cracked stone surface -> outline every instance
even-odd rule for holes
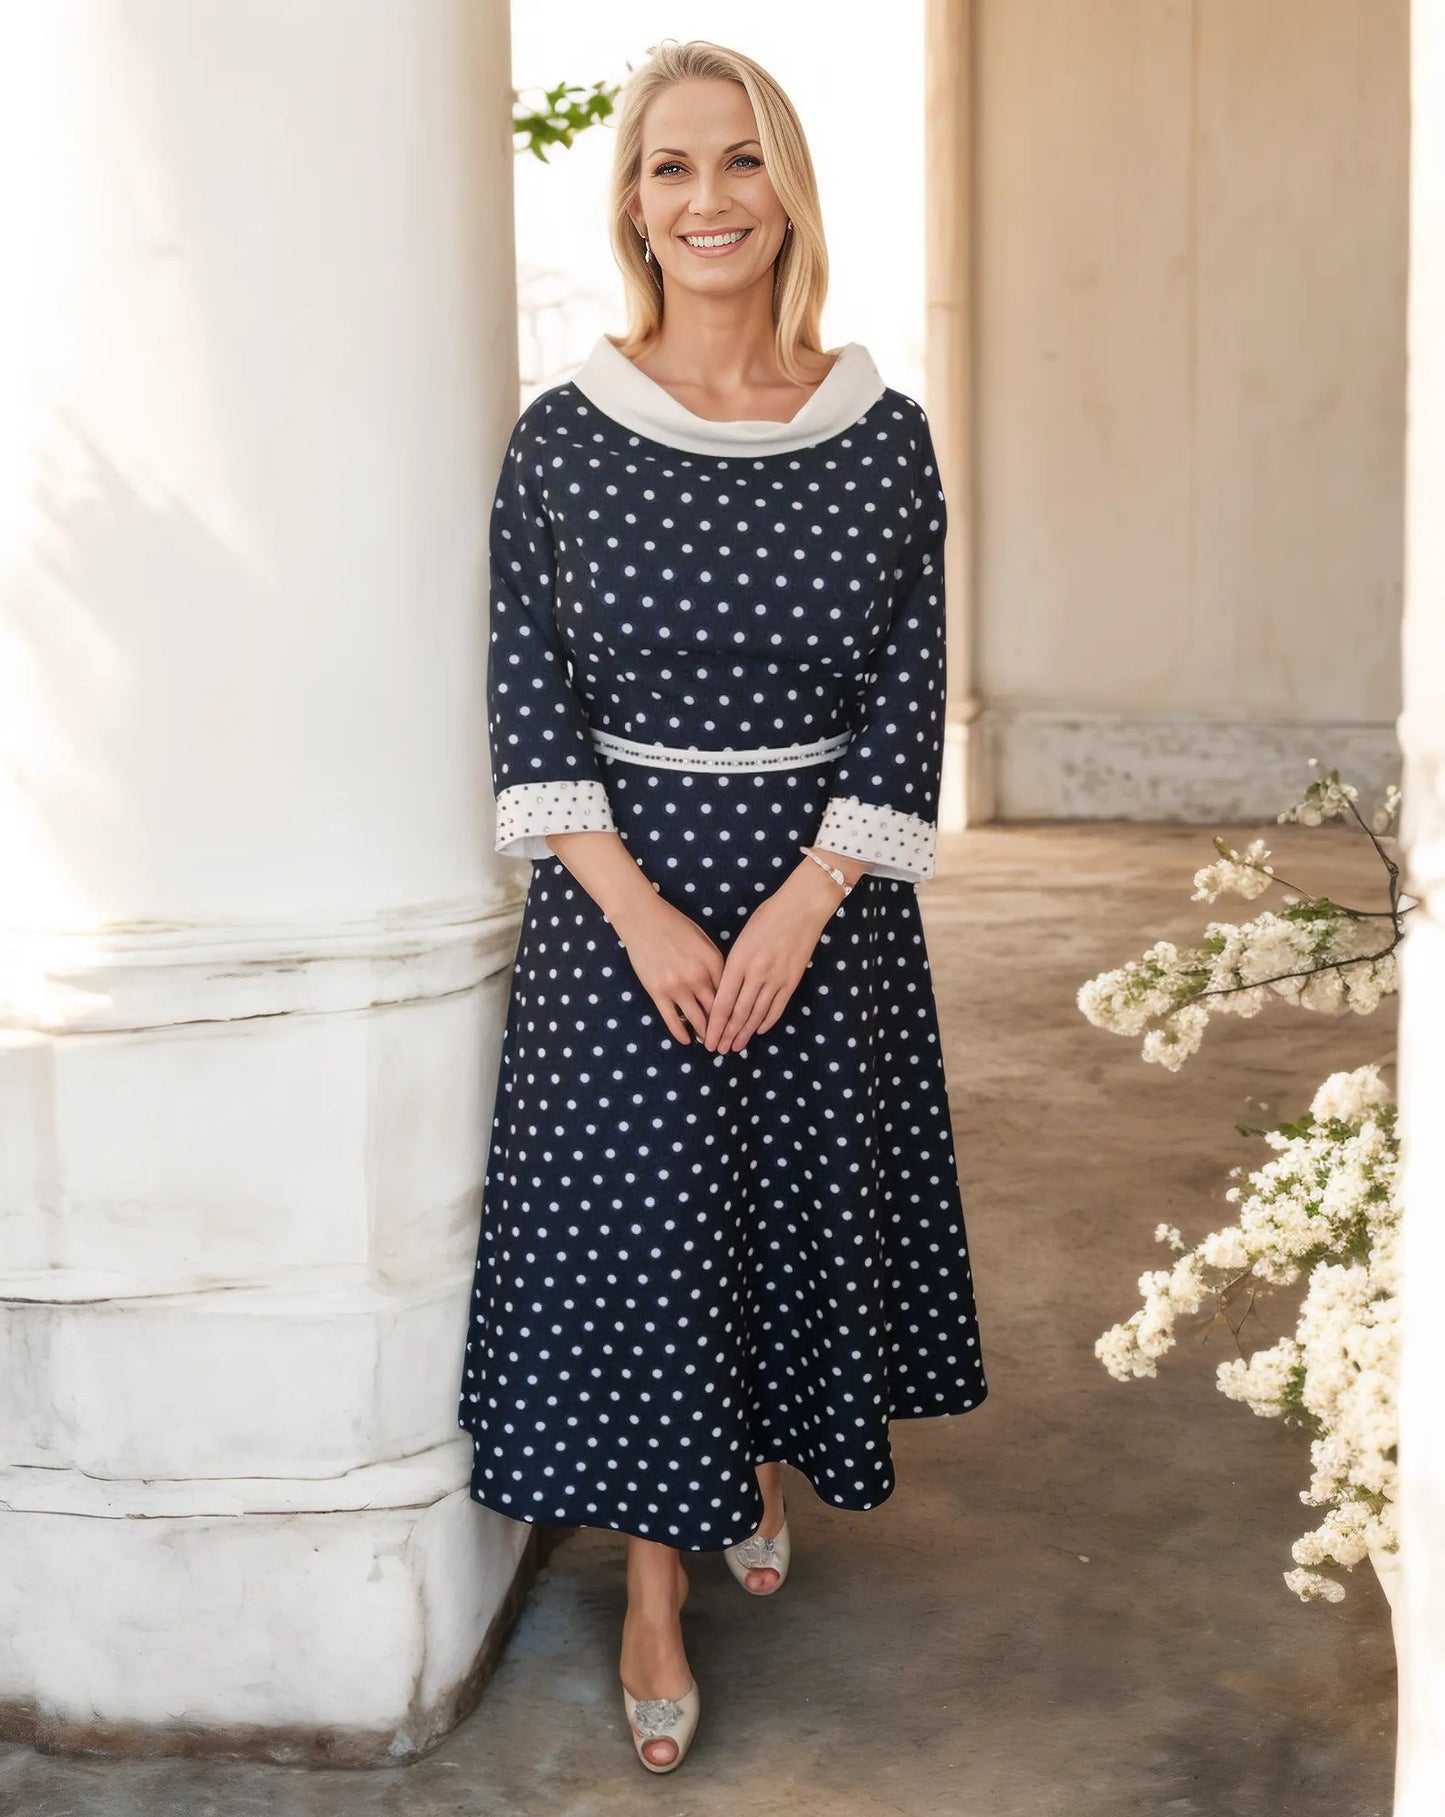
[[[632,1756],[615,1672],[624,1547],[615,1535],[573,1532],[552,1550],[480,1707],[411,1768],[330,1772],[211,1760],[111,1761],[0,1748],[0,1811],[32,1817],[607,1817],[636,1814],[904,1813],[915,1817],[1388,1817],[1394,1746],[1394,1663],[1387,1605],[1367,1566],[1348,1576],[1345,1602],[1304,1606],[1282,1587],[1291,1541],[1314,1516],[1297,1498],[1308,1476],[1305,1440],[1223,1398],[1212,1383],[1230,1334],[1188,1338],[1153,1381],[1115,1384],[1091,1355],[1095,1336],[1134,1307],[1137,1276],[1168,1253],[1151,1239],[1161,1219],[1195,1238],[1227,1219],[1226,1169],[1268,1153],[1233,1130],[1237,1119],[1299,1115],[1328,1071],[1394,1056],[1394,1010],[1333,1022],[1276,1005],[1252,1021],[1224,1018],[1177,1076],[1142,1063],[1135,1043],[1089,1028],[1073,1004],[1078,984],[1160,938],[1189,939],[1210,919],[1242,920],[1278,899],[1190,904],[1192,871],[1211,860],[1210,827],[1096,825],[986,827],[944,839],[940,876],[920,892],[937,983],[991,1394],[982,1408],[953,1420],[897,1423],[898,1490],[873,1514],[832,1511],[788,1473],[793,1572],[776,1599],[748,1598],[716,1554],[696,1558],[685,1626],[703,1709],[693,1752],[674,1776],[650,1778]],[[1219,828],[1240,844],[1262,831],[1290,880],[1372,907],[1380,873],[1363,836],[1272,826]],[[1276,1336],[1284,1310],[1267,1303],[1257,1339]]]

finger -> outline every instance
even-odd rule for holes
[[[750,1028],[753,1013],[760,997],[765,993],[770,994],[775,987],[769,979],[750,980],[739,989],[736,1007],[729,1021],[720,1044],[721,1051],[734,1051],[745,1030]]]
[[[744,1050],[751,1037],[758,1032],[762,1015],[771,999],[770,993],[765,989],[758,995],[751,1012],[744,1024],[731,1041],[731,1051],[740,1052]]]
[[[678,1006],[686,1018],[695,1035],[701,1040],[706,1027],[708,1018],[708,1010],[695,996],[683,995],[678,999]]]
[[[710,969],[700,976],[694,977],[691,981],[691,991],[699,1003],[703,1005],[705,1012],[710,1014],[717,987],[717,980],[713,978]]]
[[[750,1017],[727,1038],[723,1051],[735,1053],[743,1050],[752,1034],[756,1032],[755,1018]]]
[[[734,967],[730,972],[726,969],[713,997],[704,1038],[710,1047],[716,1046],[736,1001],[740,982],[739,968]]]
[[[791,999],[795,986],[787,986],[779,989],[774,996],[764,1018],[759,1025],[758,1033],[766,1032],[775,1025],[783,1013]]]
[[[689,1044],[691,1039],[675,1005],[660,996],[653,995],[652,1000],[658,1013],[674,1037],[683,1044]]]

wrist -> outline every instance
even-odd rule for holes
[[[604,918],[625,946],[631,942],[637,923],[659,900],[658,886],[633,864],[632,875],[626,876],[622,887],[609,892],[606,896],[597,900]]]
[[[818,863],[807,855],[800,855],[799,863],[790,877],[789,882],[801,901],[805,902],[823,920],[829,920],[846,899],[845,889]]]
[[[812,844],[802,848],[804,853],[804,862],[818,865],[820,861],[832,869],[841,872],[845,881],[850,887],[854,886],[869,872],[870,866],[867,860],[857,858],[849,854],[841,853],[821,844]],[[806,855],[809,851],[817,856],[811,858]]]

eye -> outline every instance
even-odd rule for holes
[[[654,168],[652,173],[654,177],[659,177],[670,171],[681,169],[681,165],[674,161],[669,161]],[[733,165],[743,160],[761,169],[761,159],[754,154],[745,154],[739,154],[732,161]]]

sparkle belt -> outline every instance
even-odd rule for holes
[[[802,743],[736,749],[709,749],[646,743],[589,727],[591,741],[596,749],[608,757],[650,766],[711,773],[765,770],[823,763],[842,752],[851,742],[852,735],[849,731]]]

